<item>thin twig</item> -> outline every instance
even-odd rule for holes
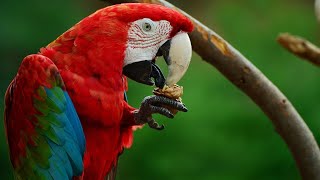
[[[177,10],[184,14],[192,20],[195,26],[195,30],[190,35],[194,51],[198,53],[204,60],[215,67],[230,81],[251,98],[270,119],[276,130],[281,136],[286,143],[292,154],[300,171],[300,173],[303,179],[311,180],[320,179],[320,153],[319,148],[315,140],[313,135],[301,117],[290,102],[272,82],[268,79],[248,60],[238,51],[213,31],[189,15],[164,0],[108,0],[112,3],[140,2],[160,4]]]
[[[320,49],[316,46],[310,42],[303,38],[289,34],[290,33],[283,33],[278,36],[277,41],[286,49],[297,56],[310,62],[315,65],[320,66]]]

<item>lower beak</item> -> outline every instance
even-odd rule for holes
[[[159,67],[155,64],[155,60],[149,60],[141,61],[126,65],[123,69],[123,74],[129,78],[136,81],[147,85],[151,85],[155,84],[158,88],[163,88],[165,84],[170,86],[178,82],[183,76],[188,68],[191,58],[192,52],[191,43],[187,33],[183,32],[180,32],[171,39],[164,43],[159,49],[156,56],[163,56],[168,66],[168,75],[166,79],[165,78]],[[154,80],[153,82],[152,77]]]
[[[141,61],[126,65],[123,69],[123,74],[127,76],[129,78],[140,83],[142,83],[148,85],[154,85],[154,84],[158,87],[163,88],[165,84],[165,78],[159,67],[153,62],[155,61],[146,60],[145,61]],[[153,77],[154,81],[152,79]]]

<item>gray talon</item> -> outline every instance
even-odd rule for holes
[[[163,130],[164,129],[164,125],[160,125],[153,119],[151,119],[148,123],[149,127],[153,129],[159,130]]]
[[[167,109],[163,107],[160,107],[151,105],[151,109],[153,113],[158,113],[163,115],[169,118],[174,118],[174,115]]]
[[[188,111],[184,104],[181,103],[177,101],[167,98],[168,97],[159,96],[151,95],[153,96],[148,96],[144,98],[141,104],[140,109],[135,112],[135,120],[136,124],[143,124],[148,123],[149,127],[155,129],[160,130],[164,129],[164,125],[160,125],[153,119],[152,118],[152,114],[158,113],[165,116],[169,118],[174,118],[174,116],[167,108],[163,107],[162,106],[162,105],[166,105],[183,112],[187,112]]]

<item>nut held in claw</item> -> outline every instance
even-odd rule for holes
[[[165,85],[164,88],[156,88],[153,90],[153,94],[160,96],[162,96],[175,100],[179,102],[182,102],[182,98],[181,97],[183,94],[183,87],[176,84],[175,84],[171,86],[169,86]],[[179,110],[177,110],[165,105],[162,106],[166,108],[171,112],[171,113],[175,115],[178,111]]]

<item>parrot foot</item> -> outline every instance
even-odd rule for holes
[[[158,130],[162,130],[164,129],[164,125],[160,125],[152,118],[152,114],[158,113],[163,115],[171,119],[175,117],[174,116],[167,108],[161,106],[164,105],[176,109],[183,112],[187,112],[188,110],[183,103],[174,100],[166,97],[153,95],[145,97],[141,104],[140,109],[136,110],[135,115],[135,120],[136,124],[142,125],[143,124],[148,123],[149,127]]]

